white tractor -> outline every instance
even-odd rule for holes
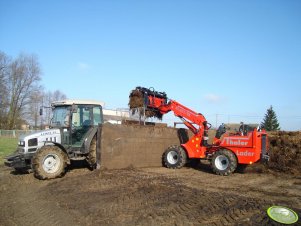
[[[70,164],[71,160],[81,160],[85,159],[91,168],[97,167],[97,156],[99,152],[98,138],[101,131],[101,124],[103,124],[103,114],[102,107],[105,103],[96,101],[71,100],[55,101],[51,105],[53,112],[53,116],[50,125],[50,129],[33,133],[29,135],[21,136],[18,143],[18,147],[15,153],[5,158],[5,165],[13,168],[17,171],[22,172],[32,170],[37,178],[42,179],[50,179],[60,177],[64,175],[66,171],[66,167]],[[42,109],[40,113],[42,114]]]

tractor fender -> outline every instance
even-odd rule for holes
[[[85,153],[88,153],[90,149],[91,142],[95,135],[96,135],[96,137],[97,140],[97,133],[99,129],[98,127],[94,127],[93,129],[89,131],[89,133],[86,138],[84,144],[85,149]]]

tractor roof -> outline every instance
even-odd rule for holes
[[[71,99],[68,99],[64,100],[56,101],[52,102],[51,106],[55,106],[70,105],[76,104],[79,105],[101,105],[102,107],[106,104],[104,102],[92,100],[85,100]]]

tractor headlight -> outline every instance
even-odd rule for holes
[[[24,147],[25,145],[25,141],[19,141],[18,145],[21,146],[23,146]]]

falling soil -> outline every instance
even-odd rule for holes
[[[129,106],[131,109],[136,108],[143,107],[144,105],[144,97],[142,92],[136,89],[135,89],[133,90],[132,90],[129,96]]]
[[[132,90],[129,96],[129,108],[131,109],[132,113],[133,114],[137,113],[141,116],[144,116],[144,114],[146,118],[152,118],[152,117],[162,120],[163,115],[156,109],[145,106],[145,97],[143,93],[139,90],[137,89],[133,89],[135,90]],[[144,111],[145,109],[145,113]]]

